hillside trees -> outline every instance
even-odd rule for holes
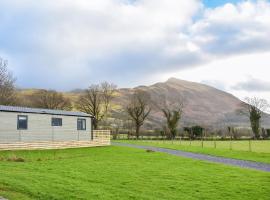
[[[150,113],[151,112],[150,101],[150,95],[144,91],[138,90],[136,90],[131,97],[128,104],[126,108],[126,110],[128,114],[134,123],[136,130],[136,137],[138,140],[140,133],[140,129],[143,124]]]
[[[262,117],[264,113],[264,111],[266,111],[269,106],[268,102],[264,99],[256,98],[258,97],[248,98],[248,97],[244,100],[247,102],[243,104],[244,109],[241,110],[241,113],[247,115],[249,118],[251,128],[255,139],[259,139],[260,137],[260,129]]]
[[[94,129],[98,129],[99,122],[105,118],[107,117],[111,107],[111,102],[113,98],[116,91],[117,86],[111,83],[103,82],[104,83],[90,85],[88,89],[84,90],[82,94],[79,97],[76,103],[76,108],[81,111],[89,114],[95,117],[95,119],[93,122]]]
[[[6,61],[1,58],[0,59],[0,105],[14,105],[16,102],[16,96],[15,83],[15,79],[12,74],[12,73],[8,71],[7,66],[7,61]]]
[[[44,89],[36,91],[28,97],[28,100],[30,104],[29,106],[32,107],[48,109],[68,110],[72,110],[72,105],[70,99],[64,97],[62,93],[57,92],[53,90],[47,90]]]

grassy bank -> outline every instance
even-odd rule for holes
[[[64,199],[139,199],[212,199],[269,199],[270,193],[270,175],[269,173],[245,169],[183,158],[155,152],[149,153],[143,150],[124,147],[104,147],[100,148],[88,148],[61,150],[31,151],[0,152],[0,195],[12,199]]]

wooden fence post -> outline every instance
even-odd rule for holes
[[[249,151],[251,152],[252,151],[251,144],[251,139],[249,139]]]
[[[202,149],[204,146],[203,142],[203,138],[204,132],[202,132],[201,141],[201,145]]]

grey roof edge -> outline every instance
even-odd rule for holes
[[[89,117],[94,118],[92,115],[82,112],[73,111],[57,110],[50,109],[34,108],[25,107],[13,106],[8,106],[0,105],[0,112],[9,112],[24,113],[41,114],[54,115],[71,116],[85,117]]]

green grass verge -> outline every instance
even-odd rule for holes
[[[236,150],[232,150],[219,148],[215,149],[216,148],[204,146],[204,148],[198,145],[194,146],[191,146],[181,143],[181,146],[179,141],[173,141],[175,142],[169,141],[157,141],[151,140],[151,141],[129,140],[117,140],[114,142],[120,142],[134,144],[149,146],[161,147],[166,148],[178,150],[188,151],[189,152],[200,153],[210,155],[223,157],[228,158],[232,158],[236,159],[253,161],[266,163],[270,163],[270,153],[253,152]],[[194,141],[198,144],[202,143],[198,141]],[[238,141],[240,142],[240,146],[242,145],[242,141]],[[235,147],[237,143],[235,142]],[[259,143],[256,145],[260,145]],[[269,145],[270,147],[270,142]]]
[[[187,199],[246,199],[269,199],[270,193],[270,173],[246,169],[184,158],[156,152],[149,153],[143,150],[139,149],[124,147],[113,147],[88,148],[60,150],[28,151],[0,152],[0,195],[12,200],[37,199],[51,200],[58,199],[100,199],[105,200],[110,199],[138,199],[142,200]],[[9,160],[17,160],[13,158],[23,158],[25,162],[6,161]]]

